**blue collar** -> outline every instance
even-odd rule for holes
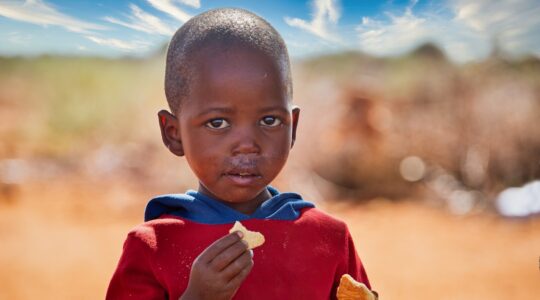
[[[145,214],[145,221],[155,219],[164,214],[170,214],[200,223],[209,224],[222,224],[251,219],[293,220],[297,219],[300,215],[300,209],[307,207],[314,207],[313,203],[303,200],[299,194],[289,192],[285,193],[281,193],[274,187],[268,185],[267,187],[272,197],[261,204],[252,215],[247,215],[237,211],[230,207],[208,196],[191,189],[187,190],[185,194],[170,194],[158,196],[150,200],[146,207]]]

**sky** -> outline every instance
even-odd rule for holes
[[[299,58],[348,50],[356,50],[378,56],[392,56],[404,54],[426,42],[431,42],[439,46],[452,61],[461,62],[480,60],[490,55],[495,44],[508,56],[540,55],[540,0],[462,0],[418,1],[326,0],[122,0],[115,1],[23,0],[0,0],[0,56],[33,56],[45,54],[118,57],[123,56],[145,56],[156,52],[164,46],[179,27],[192,17],[207,10],[219,7],[237,7],[249,10],[265,18],[281,33],[293,58]]]

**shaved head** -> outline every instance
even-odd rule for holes
[[[275,63],[286,88],[286,94],[290,100],[292,96],[292,84],[289,59],[286,45],[277,31],[266,21],[260,17],[246,10],[233,8],[223,8],[208,11],[194,17],[187,22],[174,34],[168,47],[166,64],[165,81],[165,91],[168,103],[172,113],[176,115],[181,109],[182,103],[189,98],[190,87],[197,72],[196,57],[221,53],[240,47],[259,52],[267,56]]]

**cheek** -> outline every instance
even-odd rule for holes
[[[288,156],[289,152],[291,148],[290,146],[292,139],[290,130],[288,131],[284,131],[274,135],[269,135],[264,139],[265,143],[264,148],[266,149],[268,159],[274,161],[279,161],[286,160]]]
[[[187,155],[186,153],[186,158],[190,167],[197,177],[202,181],[207,182],[215,180],[216,178],[220,176],[220,159],[211,153],[208,153],[208,151],[200,151],[200,149],[195,149],[194,155]]]
[[[269,168],[275,169],[275,172],[279,172],[287,160],[289,154],[290,148],[285,143],[281,143],[279,147],[271,147],[267,157],[268,157]]]
[[[207,151],[200,149],[194,149],[194,151],[189,154],[190,155],[186,154],[186,158],[188,161],[192,169],[197,173],[209,173],[219,168],[221,159],[212,151]]]
[[[196,135],[188,136],[184,143],[185,158],[193,171],[199,179],[207,180],[211,180],[220,174],[221,158],[219,149],[209,141]]]

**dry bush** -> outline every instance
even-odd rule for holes
[[[377,197],[400,198],[426,191],[444,198],[456,191],[474,192],[472,201],[485,202],[506,187],[520,185],[540,177],[540,66],[538,60],[508,61],[494,56],[480,63],[459,66],[451,63],[433,46],[425,46],[407,56],[394,59],[377,59],[351,54],[326,57],[304,62],[300,70],[302,80],[314,83],[327,81],[337,91],[310,94],[310,103],[333,103],[333,107],[321,105],[319,115],[330,116],[336,124],[319,128],[319,139],[311,141],[319,145],[311,156],[311,168],[320,176],[333,184],[336,192],[356,198],[370,198]],[[402,163],[408,157],[417,157],[419,162],[416,167],[421,176],[407,182]]]

